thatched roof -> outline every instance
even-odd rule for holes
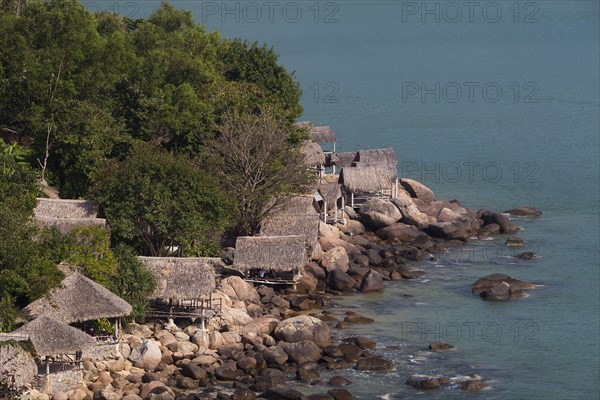
[[[395,179],[391,179],[389,170],[383,167],[375,166],[361,168],[357,167],[343,168],[340,174],[340,180],[347,191],[353,193],[376,193],[382,190],[389,190]]]
[[[43,217],[35,217],[35,220],[41,223],[50,228],[54,227],[63,234],[65,234],[69,232],[76,227],[81,226],[101,226],[106,227],[107,223],[106,219],[96,218],[65,218]]]
[[[354,152],[346,152],[336,153],[334,154],[332,162],[337,166],[342,168],[351,167],[356,160],[357,160],[358,154],[355,150]]]
[[[338,199],[342,197],[341,186],[339,183],[323,183],[318,186],[318,191],[321,196],[325,201],[330,206],[336,203]]]
[[[21,344],[14,342],[0,342],[0,387],[4,386],[9,387],[13,386],[18,389],[32,383],[39,370],[31,354]]]
[[[78,272],[74,272],[61,281],[61,286],[52,290],[45,296],[28,305],[23,311],[24,315],[30,320],[43,315],[67,323],[92,320],[103,318],[112,318],[126,316],[132,312],[131,305],[112,292]]]
[[[320,219],[317,213],[308,214],[292,215],[292,214],[272,216],[263,221],[260,232],[260,236],[281,236],[300,235],[304,237],[306,241],[307,249],[311,254],[318,240],[319,223]]]
[[[234,267],[240,270],[245,271],[252,269],[272,270],[282,272],[301,268],[306,263],[307,259],[304,236],[298,235],[292,236],[271,236],[237,237],[236,250],[234,261]]]
[[[217,265],[222,265],[221,259],[217,258],[192,258],[170,257],[138,257],[141,262],[146,269],[153,273],[156,279],[156,289],[149,297],[153,299],[190,300],[199,299],[203,296],[207,295],[215,289],[215,269]]]
[[[49,356],[75,353],[75,352],[89,348],[95,345],[93,338],[80,330],[70,326],[66,323],[55,320],[44,315],[37,318],[18,329],[13,333],[30,335],[28,336],[39,356]]]
[[[336,143],[336,137],[331,127],[327,126],[314,126],[313,121],[303,121],[301,122],[295,122],[294,125],[298,127],[307,128],[309,129],[309,134],[311,139],[319,144],[328,143]]]
[[[51,199],[45,198],[38,198],[38,204],[34,210],[35,217],[52,218],[65,218],[69,219],[92,218],[96,218],[98,213],[99,207],[97,203],[86,200]]]
[[[336,137],[332,129],[328,126],[314,126],[310,128],[310,135],[311,139],[320,144],[327,143],[336,143]]]
[[[304,157],[305,163],[309,166],[315,166],[324,165],[326,160],[325,155],[319,144],[311,140],[307,140],[303,145],[300,150]]]
[[[383,148],[385,149],[380,149],[358,150],[358,157],[356,161],[360,162],[364,164],[375,164],[379,163],[392,164],[397,164],[397,158],[395,152],[393,148]]]
[[[297,195],[288,199],[279,205],[274,208],[271,213],[271,216],[290,215],[313,214],[317,214],[317,210],[314,205],[314,197],[311,195]]]

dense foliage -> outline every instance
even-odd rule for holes
[[[135,254],[196,256],[215,255],[222,244],[223,232],[251,233],[274,203],[303,187],[306,177],[297,148],[305,134],[292,127],[292,123],[302,112],[300,87],[289,72],[278,63],[274,49],[238,40],[228,40],[194,22],[192,15],[164,3],[148,18],[133,20],[111,13],[90,13],[78,0],[0,0],[0,327],[3,331],[14,327],[17,310],[58,284],[63,276],[56,264],[65,262],[124,297],[134,305],[134,317],[141,318],[148,293],[153,290],[154,281],[135,259]],[[111,228],[78,228],[66,235],[37,226],[32,219],[36,196],[41,196],[39,182],[47,192],[48,184],[58,189],[62,198],[92,198],[98,200]],[[251,171],[243,171],[240,161],[227,152],[238,149],[255,158]],[[225,143],[232,138],[244,138],[246,147],[227,148]]]
[[[117,241],[131,245],[141,254],[155,256],[167,256],[179,248],[179,254],[205,256],[219,254],[218,242],[223,231],[229,224],[234,210],[234,204],[230,196],[220,189],[219,184],[211,174],[198,168],[184,157],[160,150],[149,145],[137,146],[126,160],[109,165],[103,172],[94,190],[93,197],[103,205],[105,214],[110,222],[113,235]]]

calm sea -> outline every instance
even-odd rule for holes
[[[599,288],[599,154],[600,122],[599,1],[514,1],[439,1],[171,1],[175,6],[192,10],[197,21],[226,35],[273,45],[287,69],[294,70],[304,92],[305,119],[332,126],[338,137],[338,149],[393,147],[399,158],[399,174],[422,181],[434,190],[438,198],[459,199],[468,207],[501,210],[524,204],[540,207],[545,214],[538,219],[516,221],[523,229],[519,234],[541,258],[532,262],[516,262],[500,238],[458,249],[436,261],[413,266],[427,270],[430,275],[414,281],[389,284],[384,295],[350,296],[339,302],[343,308],[357,307],[377,321],[375,325],[354,328],[348,332],[368,335],[380,342],[382,352],[397,362],[397,372],[385,375],[350,373],[354,382],[350,389],[356,398],[511,399],[597,399],[599,395]],[[525,299],[504,303],[487,303],[470,294],[470,286],[478,277],[497,272],[544,285]],[[410,373],[437,373],[453,376],[476,373],[487,379],[490,389],[477,393],[449,389],[423,394],[403,385]],[[158,6],[159,1],[85,1],[90,9],[117,11],[132,17],[145,17]],[[455,344],[456,351],[432,355],[425,349],[435,339]]]

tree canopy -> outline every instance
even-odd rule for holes
[[[13,328],[18,308],[43,295],[64,277],[56,264],[67,261],[91,278],[108,287],[132,303],[137,317],[142,315],[147,294],[154,289],[153,279],[134,258],[136,254],[204,256],[218,254],[224,232],[252,233],[273,205],[293,192],[302,191],[308,179],[297,147],[304,136],[291,123],[302,114],[301,91],[292,74],[280,64],[273,48],[236,39],[229,40],[195,22],[191,13],[164,3],[146,19],[133,20],[114,13],[91,13],[77,0],[0,0],[0,331]],[[40,194],[40,183],[57,188],[62,198],[91,198],[98,201],[111,229],[94,227],[78,228],[64,235],[33,222],[33,209]]]

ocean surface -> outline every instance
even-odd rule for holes
[[[545,213],[537,219],[515,219],[523,229],[518,233],[540,257],[533,261],[514,261],[514,253],[503,246],[505,237],[457,248],[435,261],[412,265],[430,273],[416,280],[389,283],[384,294],[340,298],[338,314],[353,308],[376,320],[374,325],[357,326],[343,333],[368,335],[380,344],[378,351],[397,362],[397,371],[390,374],[349,373],[354,384],[348,389],[359,399],[596,399],[600,396],[599,319],[600,314],[599,243],[600,60],[599,1],[512,1],[465,2],[431,1],[224,1],[171,1],[175,6],[192,10],[196,20],[228,37],[238,37],[274,46],[283,64],[295,74],[303,89],[304,119],[331,126],[338,137],[338,150],[393,147],[399,158],[399,175],[421,181],[435,191],[437,198],[458,199],[466,206],[500,211],[524,204],[540,208]],[[503,303],[487,303],[470,293],[470,285],[481,276],[498,272],[543,285],[524,299]],[[411,373],[429,373],[457,376],[474,373],[483,376],[490,388],[474,394],[451,388],[425,394],[403,384]],[[89,9],[117,11],[134,18],[145,17],[160,4],[156,1],[85,1]],[[435,339],[452,343],[457,350],[443,353],[429,353],[426,346]]]

